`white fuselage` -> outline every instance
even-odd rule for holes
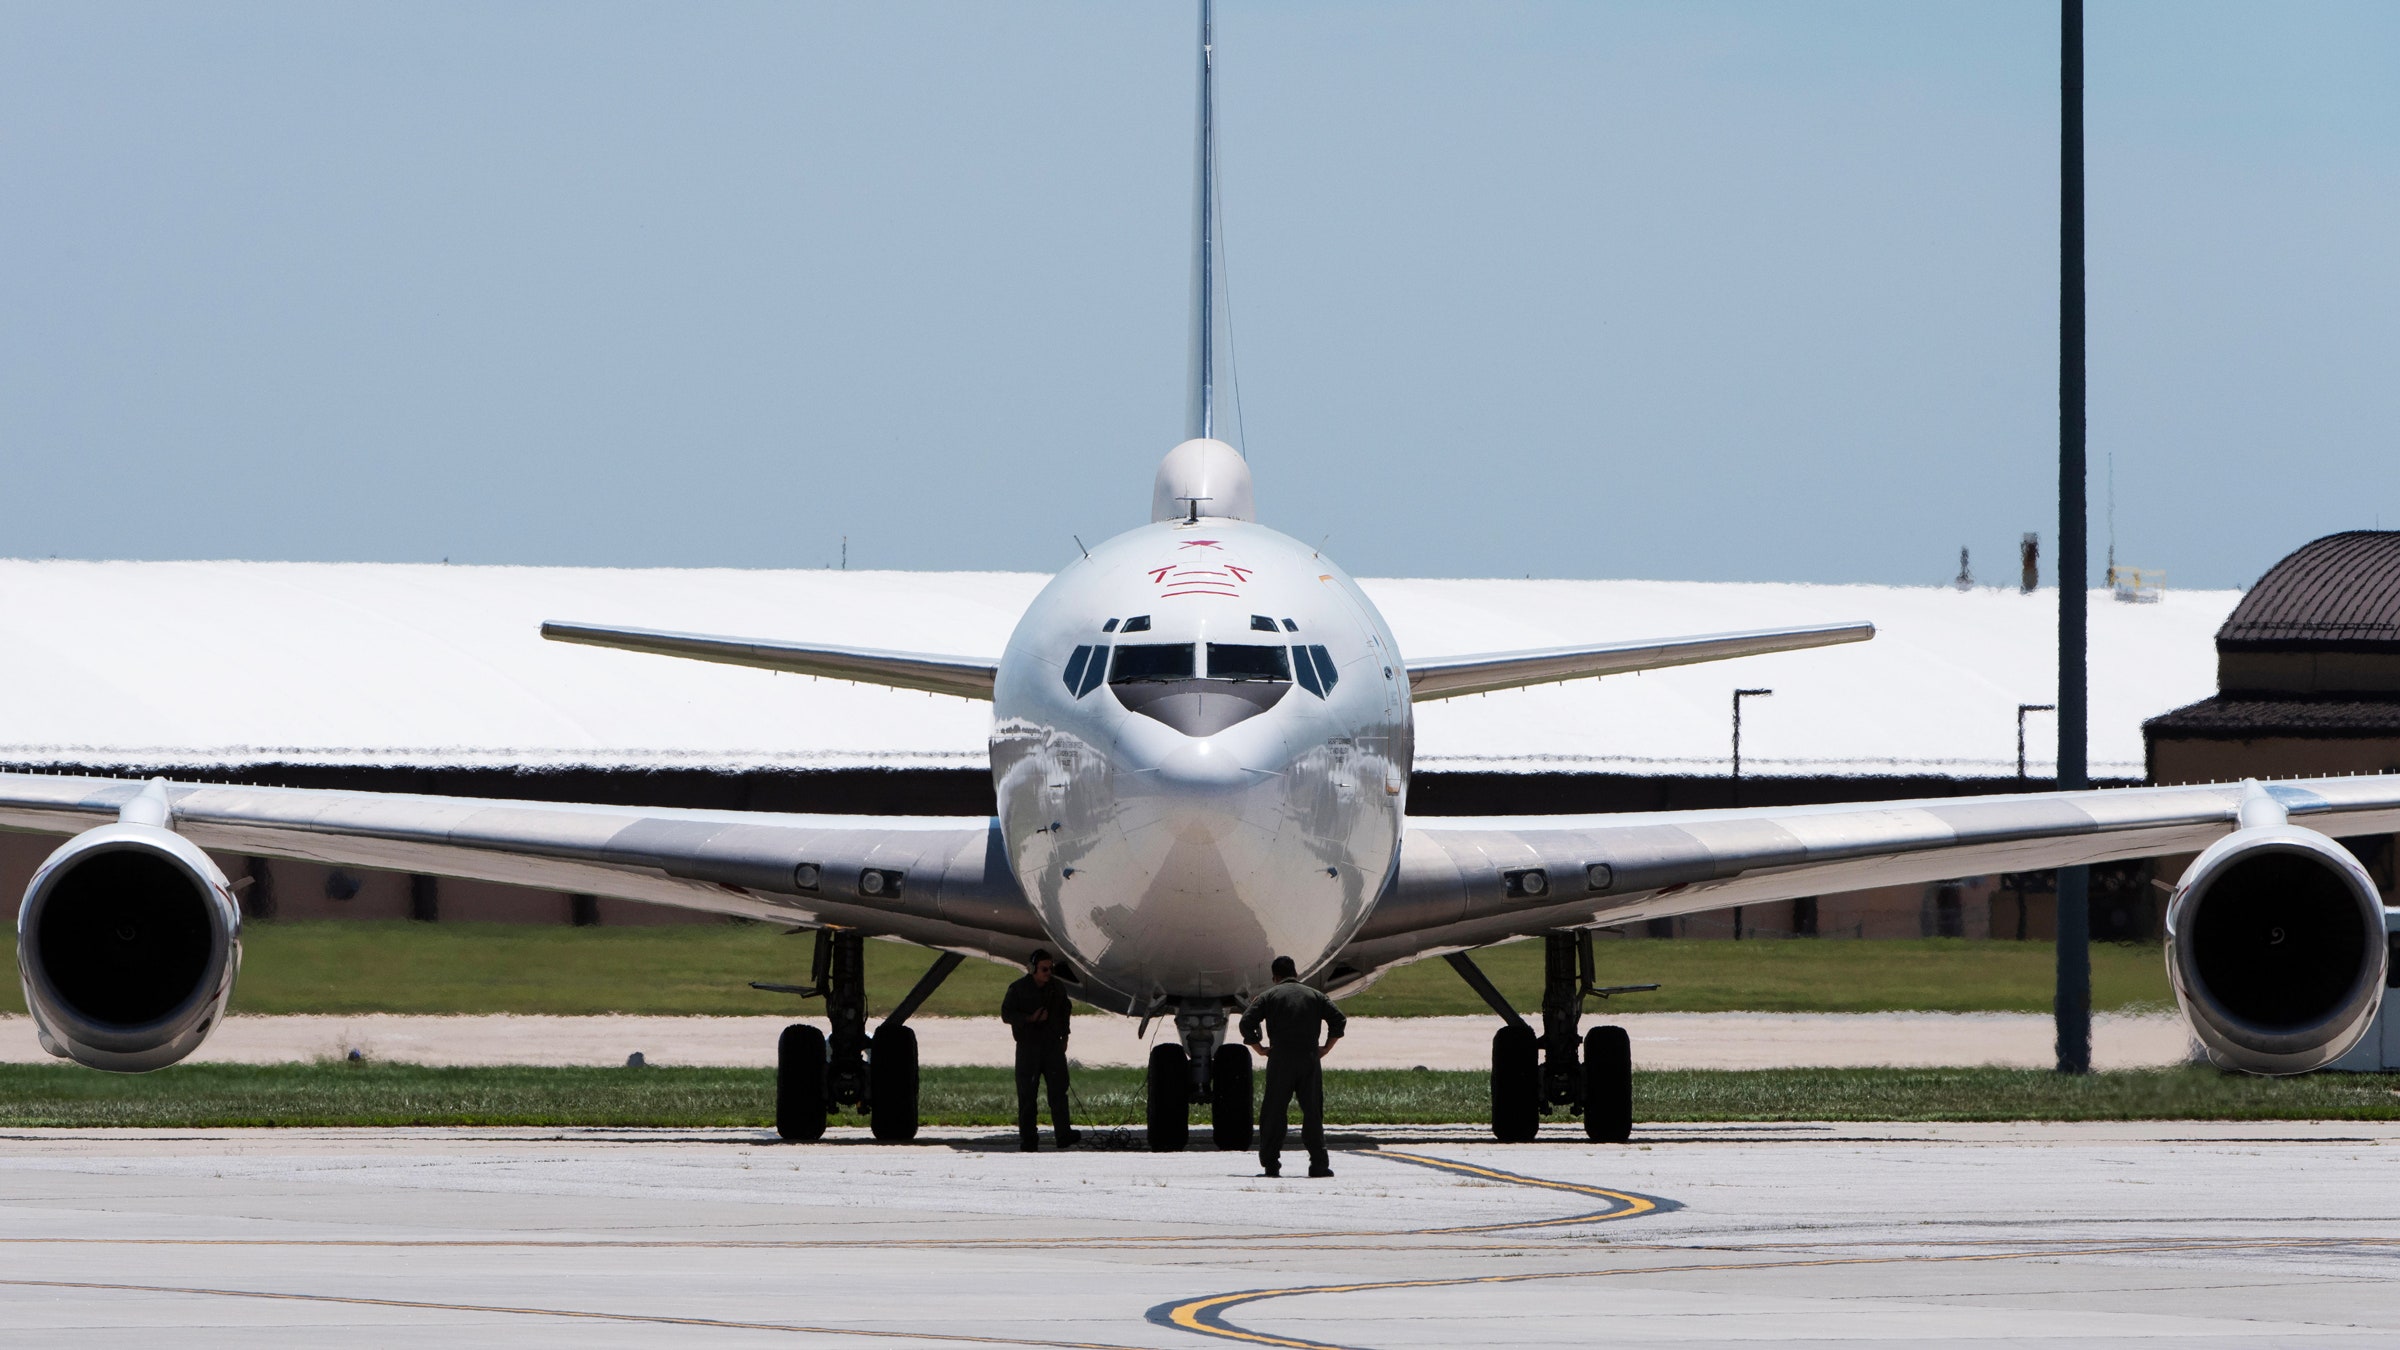
[[[1413,739],[1407,676],[1383,619],[1345,573],[1304,544],[1248,520],[1205,518],[1151,524],[1107,541],[1057,575],[1024,614],[998,667],[991,749],[1001,827],[1010,863],[1049,932],[1084,976],[1147,1008],[1175,999],[1243,998],[1267,985],[1271,959],[1290,955],[1305,974],[1321,966],[1357,931],[1396,866]]]

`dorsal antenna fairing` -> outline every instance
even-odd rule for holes
[[[1214,318],[1216,282],[1215,197],[1213,0],[1199,0],[1199,52],[1197,134],[1195,158],[1195,217],[1192,284],[1191,376],[1185,436],[1189,439],[1215,439],[1214,413],[1216,336]]]

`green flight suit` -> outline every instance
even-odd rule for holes
[[[1338,1039],[1346,1029],[1346,1017],[1326,995],[1295,980],[1283,980],[1258,996],[1242,1016],[1239,1026],[1244,1042],[1258,1045],[1262,1024],[1269,1040],[1259,1132],[1260,1158],[1270,1170],[1279,1165],[1290,1102],[1296,1095],[1303,1114],[1302,1141],[1314,1168],[1330,1165],[1323,1136],[1322,1074],[1319,1033],[1322,1028]]]
[[[1037,1084],[1046,1084],[1052,1122],[1062,1146],[1076,1137],[1069,1118],[1067,1048],[1072,1016],[1071,1001],[1055,977],[1046,987],[1027,974],[1011,984],[1004,996],[1001,1016],[1011,1027],[1015,1042],[1015,1075],[1018,1097],[1021,1142],[1030,1149],[1038,1139]],[[1049,1014],[1040,1021],[1031,1020],[1037,1011]]]

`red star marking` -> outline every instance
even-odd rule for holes
[[[1182,542],[1181,547],[1186,548],[1221,548],[1220,542],[1212,540],[1190,540]]]

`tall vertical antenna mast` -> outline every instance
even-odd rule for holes
[[[1214,272],[1213,17],[1213,0],[1200,0],[1200,45],[1196,182],[1196,217],[1193,286],[1193,350],[1191,399],[1187,417],[1187,437],[1213,438],[1214,366]]]

